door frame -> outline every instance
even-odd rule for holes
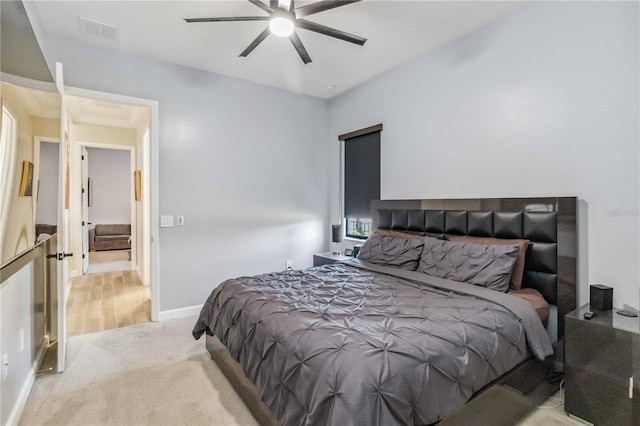
[[[80,182],[82,189],[81,193],[80,212],[80,217],[82,230],[80,237],[82,241],[81,246],[81,251],[82,255],[80,263],[80,272],[83,276],[87,272],[89,264],[89,255],[90,251],[89,246],[89,236],[88,227],[90,226],[89,217],[89,198],[91,195],[91,188],[89,187],[88,168],[88,149],[84,146],[80,146],[81,161],[80,162]]]
[[[66,114],[67,110],[63,72],[63,65],[56,61],[55,84],[61,99],[60,108],[60,133],[58,201],[57,244],[56,249],[58,257],[56,298],[57,308],[56,328],[57,350],[56,371],[60,373],[64,371],[66,366],[67,333],[66,328],[67,301],[70,291],[69,261],[66,255],[69,251],[69,220],[70,216],[69,212],[70,184],[69,180],[70,172],[70,144],[68,128],[69,118]]]
[[[34,187],[34,192],[39,195],[39,189],[40,181],[39,177],[40,169],[40,161],[41,143],[53,143],[58,144],[60,150],[60,141],[59,137],[50,137],[35,135],[33,137],[34,148],[33,146],[34,158],[34,164],[38,165],[37,169],[34,173],[34,182],[37,182],[36,187]],[[37,209],[37,202],[38,196],[33,197],[34,213],[34,224],[36,223]]]
[[[135,259],[137,259],[137,231],[138,227],[137,220],[135,198],[135,184],[133,174],[136,169],[136,146],[112,144],[97,142],[87,142],[79,141],[75,141],[76,149],[82,156],[82,148],[96,148],[126,151],[130,151],[130,171],[129,175],[130,181],[130,216],[132,241],[131,248],[131,263],[132,269],[137,269],[138,266]],[[76,240],[77,247],[83,249],[84,228]],[[81,265],[80,271],[80,275],[85,275]],[[82,223],[82,215],[77,219]],[[74,225],[77,229],[78,222]],[[143,218],[148,221],[150,218]],[[82,176],[81,171],[78,176]],[[78,166],[82,167],[81,162]],[[85,182],[81,182],[83,186]],[[83,208],[81,204],[81,210]],[[77,152],[76,159],[77,161]]]
[[[150,273],[149,280],[152,321],[159,321],[160,305],[160,281],[159,248],[159,143],[159,101],[134,97],[74,87],[65,87],[65,95],[69,95],[98,100],[150,107],[148,165],[149,163],[150,191],[145,191],[142,195],[147,201],[149,208],[149,214],[147,218],[150,228],[150,251]]]

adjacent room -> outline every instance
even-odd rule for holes
[[[132,177],[135,170],[131,170],[132,152],[128,149],[90,148],[83,147],[83,159],[87,164],[87,177],[83,176],[83,180],[88,179],[88,226],[89,256],[87,270],[82,272],[89,274],[93,273],[131,270],[131,224],[132,220],[131,207]]]
[[[640,164],[640,1],[391,1],[387,0],[77,1],[1,1],[2,67],[0,314],[2,370],[0,424],[41,425],[132,424],[295,425],[635,425],[640,423]]]

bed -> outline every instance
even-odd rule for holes
[[[559,283],[572,284],[575,304],[575,267],[565,267],[572,262],[557,260],[575,245],[575,198],[546,199],[437,200],[381,201],[372,202],[375,234],[364,246],[358,259],[320,267],[232,279],[219,285],[206,301],[192,333],[197,338],[206,333],[208,339],[219,339],[255,386],[263,402],[282,425],[322,424],[345,425],[431,424],[451,416],[481,390],[532,357],[542,360],[553,354],[550,337],[537,311],[527,300],[506,293],[505,280],[508,288],[518,248],[512,245],[493,246],[487,258],[486,245],[450,241],[450,237],[525,238],[529,241],[522,273],[522,286],[542,296],[553,307],[550,322],[555,325],[557,335],[562,336],[562,315],[571,302],[558,297]],[[433,258],[462,248],[468,261],[444,272],[430,263]],[[478,249],[489,263],[474,265]],[[486,286],[486,282],[502,286],[500,292]],[[385,231],[399,232],[401,236],[384,235]]]

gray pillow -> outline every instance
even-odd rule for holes
[[[376,232],[368,238],[359,252],[357,258],[361,260],[380,265],[394,267],[414,271],[417,269],[420,259],[424,242],[422,239],[406,238],[402,238],[391,236],[384,236]]]
[[[477,285],[503,292],[508,291],[511,274],[519,253],[518,245],[487,245],[455,242],[441,240],[425,236],[423,250],[420,261],[419,270],[429,275]]]

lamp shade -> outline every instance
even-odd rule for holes
[[[343,234],[344,236],[343,228],[342,224],[333,224],[332,227],[332,242],[335,243],[339,243],[343,241]]]

